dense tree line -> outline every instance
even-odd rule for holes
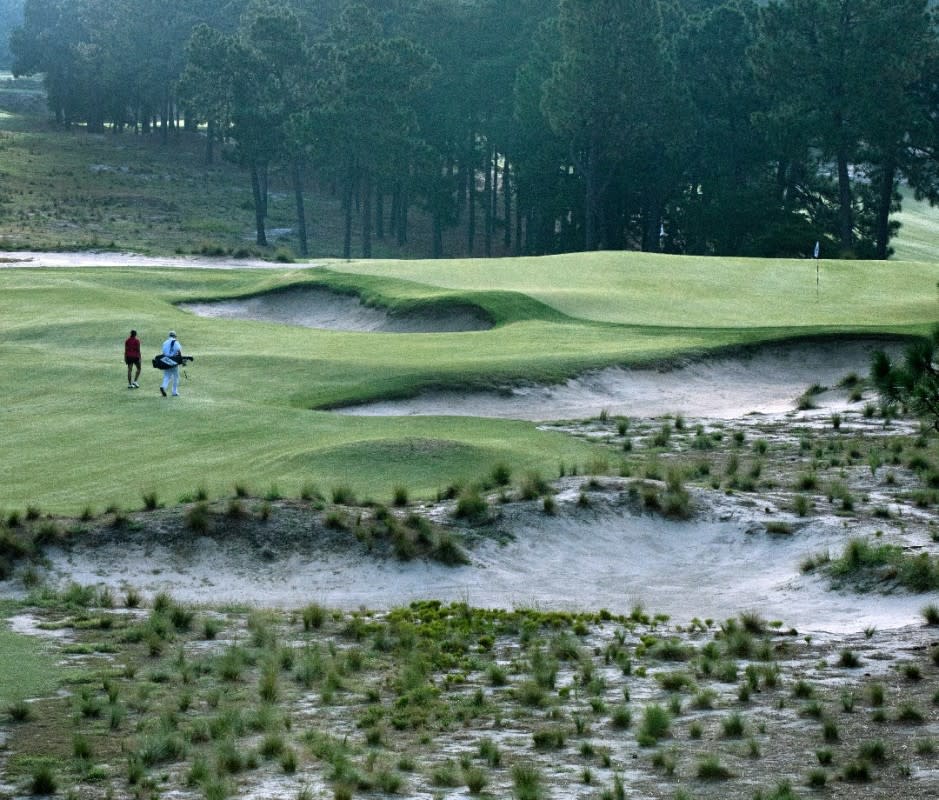
[[[6,70],[10,68],[12,61],[12,55],[9,48],[9,42],[12,31],[23,25],[23,8],[25,0],[0,0],[0,68]]]
[[[356,229],[361,255],[370,256],[373,237],[408,237],[408,210],[419,206],[433,219],[433,256],[442,256],[445,230],[461,225],[469,254],[546,253],[575,250],[620,249],[730,255],[808,255],[819,240],[826,256],[888,257],[902,182],[930,201],[939,200],[939,47],[931,4],[925,0],[405,0],[25,0],[24,21],[10,39],[16,73],[43,73],[51,110],[60,124],[156,134],[170,144],[174,136],[202,134],[210,161],[219,150],[243,166],[251,182],[259,244],[264,244],[268,178],[273,168],[291,177],[302,251],[307,251],[304,191],[311,175],[341,194],[346,217],[345,255],[352,255]]]

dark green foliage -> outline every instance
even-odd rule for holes
[[[936,368],[936,349],[939,344],[939,326],[936,326],[928,339],[919,340],[908,348],[903,363],[895,363],[881,350],[873,355],[871,365],[871,378],[879,393],[883,405],[888,408],[901,404],[909,408],[911,412],[926,419],[932,428],[939,430],[939,372]]]

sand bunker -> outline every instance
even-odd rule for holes
[[[338,331],[399,333],[436,333],[486,330],[493,327],[482,311],[467,306],[391,314],[385,309],[367,306],[357,296],[337,293],[320,287],[304,287],[245,298],[212,302],[179,304],[183,309],[203,317],[251,320]]]
[[[262,607],[300,607],[314,600],[329,607],[386,609],[424,598],[466,602],[480,607],[534,607],[578,610],[603,608],[626,614],[638,603],[686,623],[694,615],[722,619],[747,609],[805,630],[839,632],[859,630],[870,625],[886,630],[916,622],[923,597],[901,593],[890,595],[831,592],[825,579],[800,573],[799,561],[824,549],[841,550],[846,536],[837,519],[815,519],[790,535],[769,535],[751,515],[721,513],[691,522],[678,522],[632,512],[622,506],[617,491],[594,496],[590,509],[577,507],[580,479],[570,479],[557,497],[560,514],[546,517],[535,502],[506,505],[495,527],[509,536],[479,541],[470,551],[472,564],[453,568],[426,561],[405,562],[366,553],[354,546],[337,546],[315,535],[288,545],[251,543],[234,534],[162,543],[150,533],[135,533],[91,546],[47,550],[49,576],[53,582],[108,585],[116,592],[129,585],[151,594],[166,590],[184,602],[245,603]]]
[[[720,419],[735,419],[751,413],[782,413],[792,410],[798,397],[814,384],[833,388],[850,372],[863,377],[869,373],[871,354],[879,348],[894,353],[903,348],[894,341],[868,340],[798,342],[768,346],[751,353],[706,359],[667,371],[615,368],[588,373],[558,385],[511,386],[500,392],[435,391],[423,393],[411,399],[375,402],[338,410],[341,414],[371,416],[443,415],[507,418],[536,421],[589,418],[605,411],[612,415],[652,417],[670,413]]]
[[[293,264],[268,261],[257,258],[213,257],[197,256],[147,256],[134,253],[93,251],[58,252],[28,251],[6,251],[0,258],[0,268],[41,268],[122,267],[212,269],[306,269],[318,265],[306,262]]]

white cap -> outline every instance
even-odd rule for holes
[[[170,331],[168,335],[171,338],[176,338],[176,334],[175,331]]]

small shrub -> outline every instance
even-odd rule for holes
[[[47,763],[40,763],[32,771],[29,787],[31,795],[50,795],[55,794],[58,788],[58,783],[55,774],[51,765]]]
[[[661,739],[667,737],[670,732],[670,717],[666,709],[657,704],[652,704],[644,708],[642,720],[637,736],[637,740],[640,746],[653,746]]]
[[[739,738],[744,735],[746,726],[744,721],[740,714],[734,713],[722,720],[722,727],[724,738]]]
[[[939,607],[935,603],[931,603],[925,606],[924,606],[921,612],[927,624],[931,626],[939,626]]]
[[[923,714],[915,705],[910,702],[905,702],[900,705],[897,714],[897,721],[910,724],[920,724],[924,722],[925,718]]]
[[[883,741],[879,740],[874,740],[870,741],[864,742],[859,746],[858,752],[860,760],[881,764],[886,763],[886,747]]]
[[[512,772],[513,790],[516,800],[541,800],[545,795],[542,776],[537,766],[531,763],[517,762],[512,766]]]
[[[488,783],[488,778],[485,771],[479,767],[475,767],[471,766],[463,771],[463,778],[469,792],[474,795],[481,793]]]
[[[861,664],[861,660],[856,653],[849,649],[843,649],[840,654],[838,661],[838,666],[845,668],[858,668]]]
[[[733,777],[733,773],[727,768],[720,764],[719,758],[715,755],[706,755],[698,764],[696,772],[697,777],[702,780],[725,780]]]
[[[326,609],[317,603],[313,603],[308,605],[303,609],[302,614],[303,625],[305,631],[317,630],[322,627],[326,619],[327,614]]]
[[[12,721],[21,723],[31,720],[33,716],[30,704],[23,700],[19,700],[12,703],[7,707],[7,711]]]
[[[331,493],[332,502],[337,505],[344,505],[346,506],[355,505],[356,499],[353,490],[347,485],[339,485],[332,488]]]
[[[827,774],[824,769],[816,768],[810,771],[806,781],[808,786],[814,789],[820,789],[825,787],[827,782]]]
[[[481,494],[478,489],[473,488],[465,491],[458,498],[454,513],[454,516],[459,519],[464,519],[470,522],[478,523],[486,520],[488,516],[489,508],[488,502]]]
[[[158,496],[156,492],[144,492],[142,495],[144,509],[148,511],[156,510],[159,506]]]
[[[631,712],[628,706],[623,703],[614,707],[611,713],[610,723],[612,727],[622,730],[628,729],[631,724]]]
[[[208,532],[210,525],[210,515],[208,506],[205,502],[201,502],[194,505],[188,509],[185,515],[185,519],[187,526],[193,533],[201,535]]]

